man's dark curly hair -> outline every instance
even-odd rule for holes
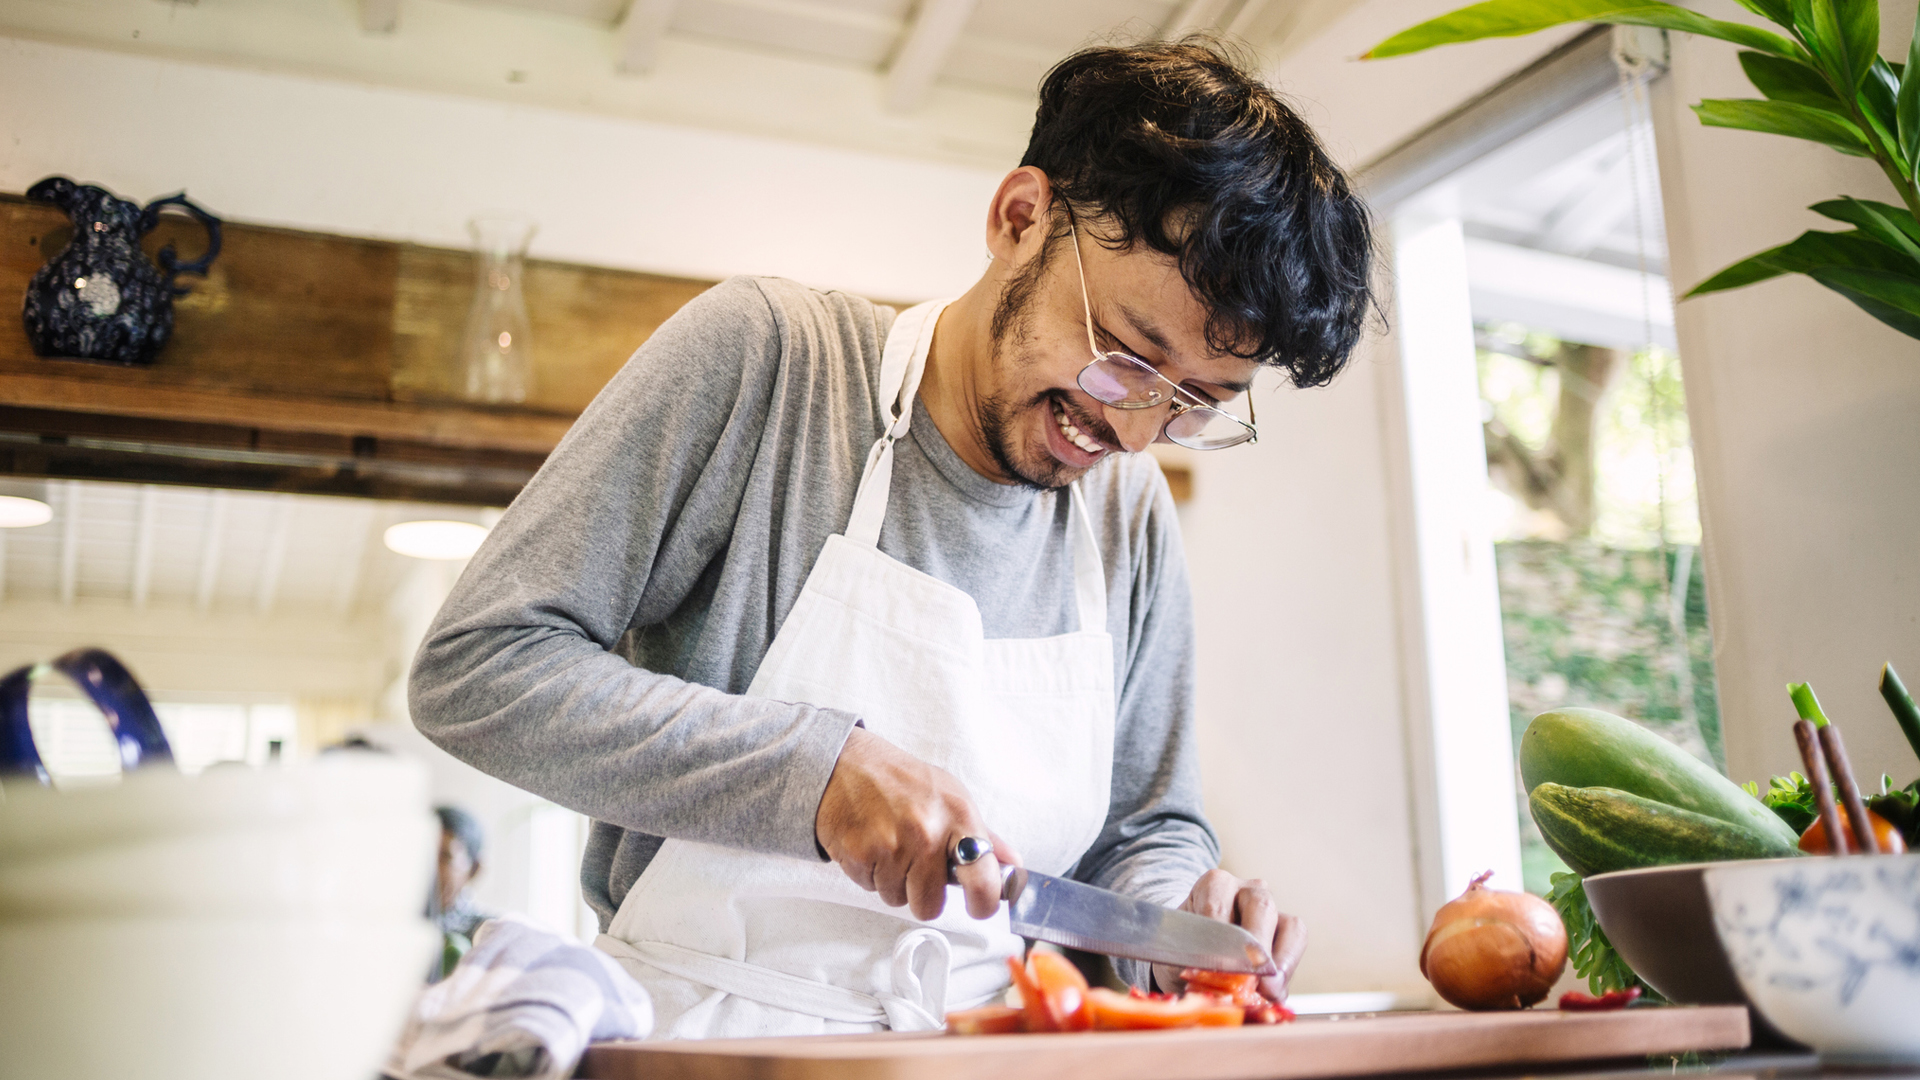
[[[1345,364],[1374,305],[1371,289],[1372,244],[1368,211],[1305,122],[1276,97],[1227,46],[1215,40],[1194,36],[1180,41],[1085,49],[1058,63],[1043,80],[1035,124],[1021,165],[1042,169],[1072,214],[1091,212],[1103,244],[1123,250],[1142,240],[1149,248],[1177,258],[1182,276],[1209,312],[1206,334],[1213,349],[1286,369],[1296,387],[1327,385]]]

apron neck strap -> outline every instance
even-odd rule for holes
[[[1107,632],[1107,585],[1102,554],[1080,486],[1078,480],[1068,488],[1072,512],[1068,527],[1072,541],[1076,602],[1082,632]]]
[[[924,372],[932,337],[940,314],[949,301],[928,301],[902,312],[891,326],[884,346],[877,390],[878,403],[887,427],[869,451],[845,536],[868,547],[876,546],[885,514],[890,488],[894,443],[907,433],[913,413],[913,403]]]

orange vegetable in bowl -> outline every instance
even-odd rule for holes
[[[1869,809],[1867,819],[1881,851],[1890,854],[1905,853],[1906,847],[1900,831],[1881,815]],[[1810,854],[1821,855],[1834,854],[1823,819],[1816,817],[1813,823],[1801,836],[1798,844],[1799,850]],[[1858,850],[1858,842],[1851,830],[1851,820],[1845,805],[1836,806],[1843,830],[1846,834],[1849,851]]]

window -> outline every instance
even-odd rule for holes
[[[1364,174],[1365,186],[1392,236],[1398,366],[1385,403],[1407,521],[1400,538],[1403,604],[1423,892],[1430,908],[1458,890],[1473,873],[1492,867],[1499,886],[1545,891],[1558,863],[1532,826],[1513,761],[1518,735],[1537,712],[1564,705],[1596,706],[1639,721],[1718,764],[1719,740],[1683,389],[1674,342],[1652,134],[1643,87],[1665,45],[1658,33],[1601,28],[1575,39],[1383,159]]]

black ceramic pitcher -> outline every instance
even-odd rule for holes
[[[54,176],[32,185],[26,197],[58,206],[69,216],[75,232],[70,243],[35,274],[26,293],[23,316],[30,343],[38,355],[90,359],[133,365],[151,364],[172,332],[174,298],[190,291],[174,281],[180,273],[204,274],[221,249],[221,221],[178,194],[153,201],[143,208],[103,189]],[[157,226],[163,206],[179,205],[205,227],[209,241],[204,255],[190,263],[179,260],[171,243],[159,251],[157,268],[140,249],[140,240]]]

